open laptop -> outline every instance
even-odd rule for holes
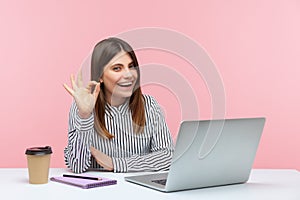
[[[265,118],[242,118],[240,119],[206,120],[194,121],[184,121],[181,123],[170,168],[168,172],[156,172],[149,174],[131,176],[125,177],[125,180],[134,183],[161,191],[168,192],[208,187],[244,183],[248,181],[259,143],[265,122]]]

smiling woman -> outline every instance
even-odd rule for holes
[[[165,170],[169,168],[174,148],[172,139],[159,105],[154,98],[148,95],[143,95],[140,86],[140,72],[138,62],[135,54],[132,48],[124,41],[117,38],[110,38],[101,41],[96,45],[92,53],[91,68],[91,81],[84,87],[81,72],[77,75],[77,79],[71,74],[71,82],[72,88],[64,84],[65,89],[73,96],[74,100],[70,110],[69,123],[68,144],[65,150],[65,159],[66,165],[76,173],[80,173],[90,169],[102,169],[117,172],[142,171],[150,171]]]
[[[131,58],[126,52],[122,51],[116,55],[112,61],[105,66],[104,71],[102,78],[100,78],[100,82],[105,84],[104,90],[107,97],[106,100],[110,101],[110,104],[114,106],[118,106],[125,102],[126,98],[130,97],[132,95],[137,78],[138,77],[137,68],[135,67]]]

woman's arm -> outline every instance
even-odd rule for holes
[[[94,118],[93,113],[89,118],[85,119],[80,118],[77,107],[74,101],[70,109],[69,118],[68,140],[68,144],[64,151],[65,162],[68,167],[75,173],[81,173],[87,170],[91,164],[91,154],[90,150],[91,142],[91,135],[94,131]]]
[[[77,76],[76,81],[74,75],[70,76],[72,88],[65,84],[63,85],[67,92],[73,97],[74,101],[71,107],[69,115],[68,143],[68,144],[64,151],[65,155],[65,160],[66,164],[70,169],[76,173],[80,173],[86,170],[91,164],[91,152],[90,154],[91,135],[94,130],[94,121],[93,110],[95,106],[96,100],[100,91],[100,83],[95,81],[91,81],[85,86],[83,85],[82,74],[81,69]],[[94,91],[92,91],[92,87],[95,87]]]
[[[156,171],[165,170],[169,169],[171,163],[173,152],[172,150],[166,149],[167,150],[162,150],[154,152],[148,154],[143,156],[135,155],[129,158],[112,158],[114,167],[114,172],[128,172],[149,171]]]

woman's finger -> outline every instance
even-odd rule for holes
[[[100,83],[97,83],[94,90],[93,94],[95,99],[97,99],[100,92]]]
[[[80,69],[77,75],[77,83],[78,87],[83,87],[82,73],[82,69]]]
[[[99,160],[98,150],[91,146],[90,149],[90,153],[91,151],[92,156],[98,160]],[[99,164],[100,164],[100,163],[99,162]]]
[[[68,85],[64,84],[63,85],[63,86],[72,97],[74,94],[73,88],[72,90]]]
[[[90,91],[91,91],[92,87],[98,84],[97,83],[96,81],[90,81],[87,86],[86,89]]]
[[[90,150],[92,153],[95,153],[96,149],[92,146],[91,145]]]
[[[76,86],[74,74],[73,75],[72,73],[70,78],[72,87],[74,90],[77,90],[77,84]]]

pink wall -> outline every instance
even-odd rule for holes
[[[51,145],[54,151],[51,167],[64,167],[63,156],[63,149],[66,144],[67,132],[68,109],[72,99],[63,89],[62,84],[69,81],[69,74],[75,73],[96,42],[103,38],[139,27],[159,27],[175,30],[191,38],[204,47],[216,65],[223,81],[226,94],[226,117],[239,117],[266,116],[267,122],[255,162],[255,168],[295,168],[300,170],[299,148],[300,140],[299,116],[300,110],[300,87],[298,75],[300,71],[300,41],[299,36],[300,2],[295,0],[268,0],[192,1],[181,3],[174,1],[116,1],[64,1],[29,1],[4,0],[0,1],[0,22],[1,26],[0,39],[0,64],[1,68],[0,79],[1,102],[0,167],[27,167],[24,152],[26,147],[38,145]],[[154,85],[144,86],[144,91],[157,97],[166,113],[167,120],[173,135],[176,136],[180,113],[175,97],[164,88]],[[184,66],[182,59],[167,53],[150,50],[139,52],[141,64],[152,62],[170,66]],[[202,85],[197,92],[203,118],[209,117],[209,94]],[[188,76],[192,76],[194,71],[182,71]],[[197,88],[196,81],[191,80],[193,88]]]

